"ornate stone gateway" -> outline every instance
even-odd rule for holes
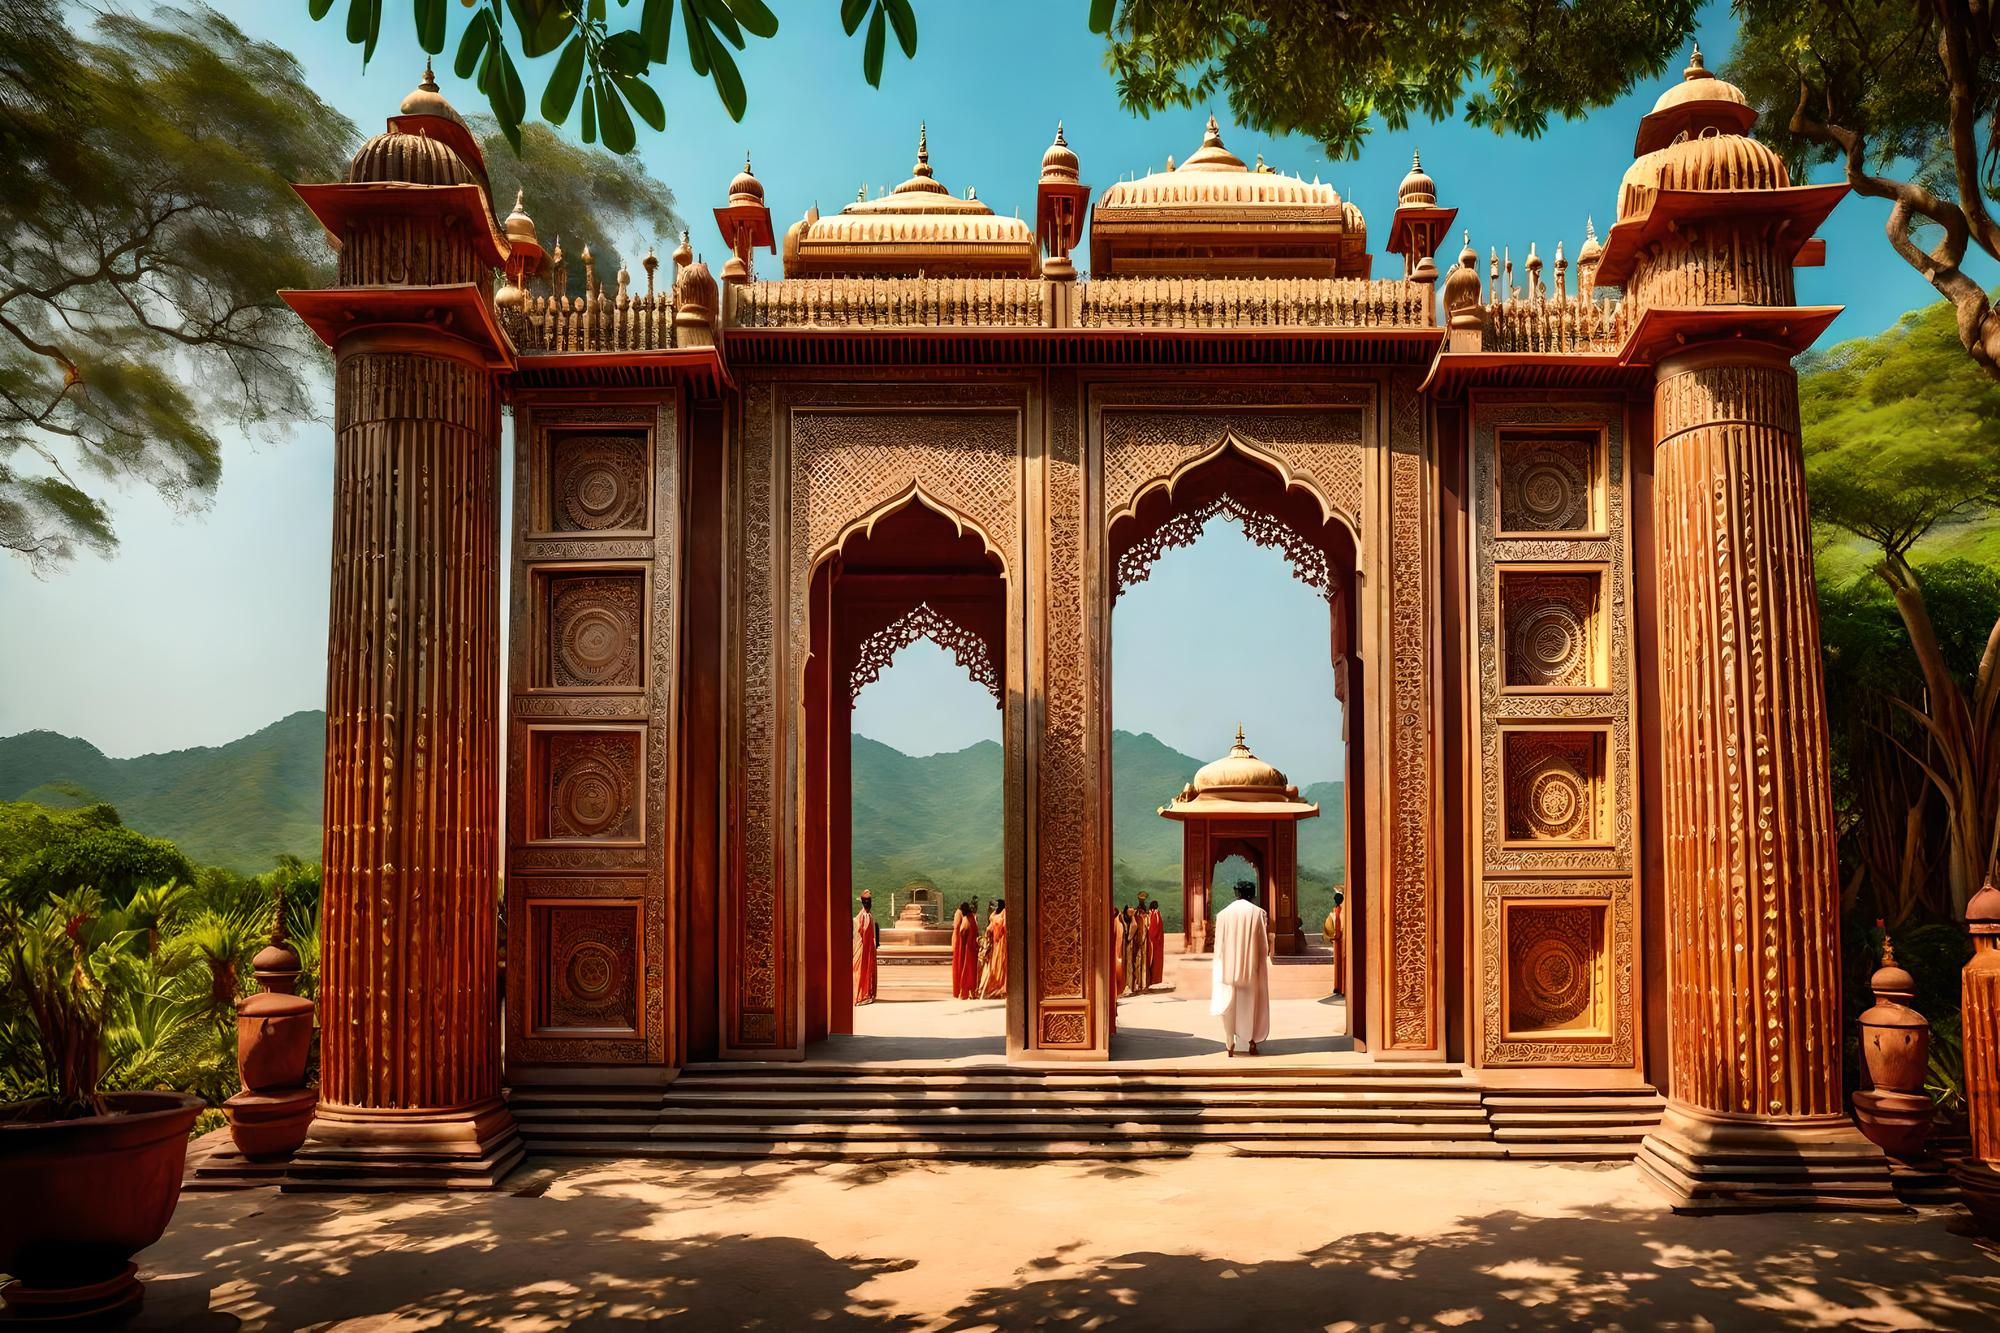
[[[1348,711],[1353,1033],[1375,1061],[1460,1062],[1490,1084],[1665,1088],[1671,1111],[1643,1161],[1683,1205],[1845,1200],[1873,1191],[1882,1163],[1839,1116],[1835,891],[1818,652],[1790,357],[1836,313],[1793,304],[1792,266],[1821,260],[1812,234],[1841,188],[1791,186],[1735,90],[1696,66],[1644,121],[1607,243],[1515,263],[1465,248],[1442,282],[1433,257],[1454,217],[1419,166],[1402,182],[1386,245],[1401,271],[1375,279],[1362,211],[1329,187],[1236,159],[1214,125],[1187,161],[1090,196],[1061,133],[1043,157],[1036,228],[946,190],[923,143],[903,185],[777,233],[747,164],[715,216],[731,254],[719,283],[683,242],[663,275],[649,254],[640,279],[543,253],[525,204],[496,223],[477,146],[432,87],[416,92],[340,183],[300,188],[342,247],[339,287],[289,296],[338,356],[338,495],[328,728],[325,1097],[313,1162],[477,1181],[504,1170],[516,1148],[500,1089],[661,1082],[690,1061],[798,1059],[813,1038],[844,1027],[848,719],[855,690],[911,636],[936,636],[994,692],[1004,722],[1010,1057],[1101,1062],[1112,1055],[1109,939],[1110,610],[1119,591],[1218,512],[1240,517],[1329,599],[1336,678]],[[512,405],[515,508],[503,576],[497,479],[501,402]],[[498,597],[512,596],[506,694],[499,693]],[[504,1068],[494,934],[505,915]],[[758,279],[751,261],[781,247],[783,277]],[[1071,262],[1089,222],[1089,280]]]

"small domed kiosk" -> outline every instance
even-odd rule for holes
[[[1285,774],[1250,751],[1240,725],[1229,753],[1203,767],[1170,803],[1159,808],[1158,814],[1183,825],[1183,952],[1210,952],[1213,945],[1213,907],[1209,890],[1216,865],[1231,855],[1242,857],[1258,869],[1260,903],[1270,912],[1274,950],[1281,954],[1302,954],[1307,948],[1297,908],[1297,822],[1320,815],[1319,804],[1303,801]]]

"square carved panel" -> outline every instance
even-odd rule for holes
[[[1502,775],[1505,797],[1505,836],[1509,841],[1566,844],[1592,844],[1608,840],[1608,797],[1605,768],[1605,732],[1601,730],[1517,730],[1503,733]]]
[[[1602,531],[1602,483],[1599,441],[1595,431],[1517,433],[1504,431],[1497,435],[1500,531],[1512,533],[1574,533]]]
[[[643,958],[640,903],[531,899],[534,1027],[539,1034],[637,1035],[640,1025]]]
[[[1585,689],[1602,688],[1607,684],[1602,597],[1603,578],[1600,571],[1560,572],[1533,570],[1503,570],[1499,576],[1503,685],[1510,687]]]
[[[551,532],[598,534],[642,532],[650,527],[649,449],[647,432],[642,428],[550,429],[541,529]]]
[[[1606,944],[1607,904],[1589,902],[1513,903],[1507,903],[1504,914],[1504,970],[1506,1038],[1510,1040],[1554,1036],[1601,1036],[1609,1033],[1608,954]]]
[[[644,728],[543,727],[530,729],[532,787],[528,796],[532,839],[540,841],[631,843],[643,838]]]
[[[594,571],[535,571],[541,640],[534,661],[533,688],[614,690],[642,688],[645,682],[645,574],[639,569]]]

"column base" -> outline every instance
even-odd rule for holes
[[[290,1163],[281,1185],[285,1191],[430,1191],[495,1189],[526,1155],[514,1119],[498,1096],[473,1106],[448,1110],[388,1110],[321,1103],[307,1141]]]
[[[1668,1198],[1675,1212],[1692,1214],[1777,1210],[1904,1211],[1893,1187],[1888,1158],[1844,1116],[1768,1118],[1722,1116],[1670,1099],[1659,1127],[1645,1137],[1635,1159],[1643,1175]]]
[[[1962,1199],[1982,1232],[1990,1238],[2000,1238],[2000,1171],[1990,1164],[1975,1158],[1968,1158],[1952,1168],[1951,1175],[1961,1194]]]

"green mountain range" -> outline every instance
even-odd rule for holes
[[[117,807],[126,826],[148,835],[170,839],[195,861],[253,874],[270,868],[281,852],[317,861],[321,851],[325,714],[315,710],[296,712],[251,735],[225,744],[121,759],[110,758],[87,741],[47,731],[34,731],[0,739],[0,800],[20,800],[67,808],[103,801]]]
[[[231,743],[123,759],[112,759],[84,740],[41,730],[0,739],[0,800],[24,800],[65,808],[103,801],[116,806],[128,828],[174,841],[191,859],[248,873],[267,870],[280,852],[318,859],[323,791],[324,714],[305,710]],[[955,752],[916,757],[858,735],[853,740],[853,880],[886,902],[887,893],[917,879],[931,881],[951,899],[997,897],[1003,885],[1002,750],[990,740]],[[1149,734],[1114,731],[1112,740],[1114,888],[1121,903],[1142,889],[1162,898],[1177,929],[1181,836],[1179,825],[1159,817],[1156,809],[1182,788],[1204,761],[1177,752]],[[1322,804],[1322,816],[1301,826],[1302,913],[1311,928],[1326,909],[1317,904],[1344,875],[1340,783],[1317,783],[1301,794]]]

